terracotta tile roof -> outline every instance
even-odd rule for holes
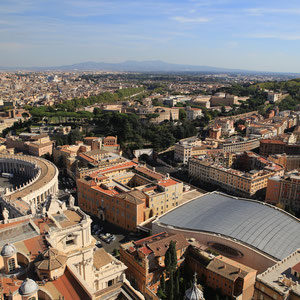
[[[44,241],[42,236],[38,236],[33,238],[24,240],[23,242],[26,247],[31,254],[31,258],[33,258],[39,255],[39,253],[43,252],[46,248],[47,247]]]
[[[149,169],[144,167],[136,167],[136,169],[137,171],[142,173],[148,176],[149,177],[150,177],[157,180],[161,180],[165,177],[164,176]]]
[[[127,161],[127,162],[110,167],[99,170],[94,172],[90,174],[91,178],[93,176],[95,176],[100,173],[100,174],[104,174],[109,172],[118,170],[130,168],[137,165],[137,164],[131,161]]]
[[[163,180],[158,182],[160,185],[166,187],[178,184],[179,182],[176,181],[172,179],[166,179],[168,180]]]
[[[167,237],[157,241],[155,241],[147,245],[154,253],[155,256],[158,257],[164,256],[168,248],[171,241],[177,242],[176,243],[176,249],[182,249],[188,247],[189,243],[186,240],[183,234],[174,234],[176,235],[171,235]]]
[[[207,269],[228,279],[232,281],[234,281],[239,277],[245,278],[250,272],[255,272],[257,271],[253,269],[244,265],[222,256],[217,256],[219,257],[216,257],[208,264]]]
[[[141,204],[145,203],[146,195],[142,192],[138,190],[134,190],[126,193],[123,193],[115,197],[120,198],[131,203],[137,204]]]
[[[27,223],[29,220],[29,218],[27,219],[16,221],[11,223],[3,224],[0,223],[0,230],[6,228],[12,227],[18,224],[25,223]]]
[[[298,263],[292,267],[292,269],[299,273],[300,273],[300,262]]]
[[[260,140],[261,143],[266,144],[278,144],[285,145],[285,143],[279,140],[267,139],[263,139],[265,140]]]
[[[102,187],[98,186],[92,186],[91,188],[95,190],[97,190],[101,192],[111,196],[115,196],[119,194],[120,193],[115,190],[103,189]]]
[[[22,281],[18,280],[14,279],[16,278],[1,277],[0,280],[1,285],[3,289],[3,294],[8,295],[9,295],[10,292],[13,293],[18,290],[18,289],[22,283]]]
[[[56,289],[63,295],[65,300],[87,300],[91,299],[90,297],[85,291],[74,277],[67,267],[65,271],[64,275],[53,281],[52,282]]]
[[[37,262],[35,262],[35,265],[37,269],[51,271],[59,268],[64,267],[67,261],[67,257],[62,253],[55,249],[46,249],[42,254]]]
[[[103,266],[107,265],[113,261],[113,258],[103,249],[105,248],[102,248],[95,250],[93,256],[94,266],[98,269],[102,268]]]

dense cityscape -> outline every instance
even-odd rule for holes
[[[158,0],[0,0],[0,300],[300,300],[300,59],[300,2],[295,0]]]
[[[296,78],[272,78],[260,76],[213,74],[154,74],[123,72],[68,72],[1,72],[1,137],[0,156],[2,221],[0,225],[1,269],[0,299],[295,299],[299,299],[300,229],[299,218],[300,210],[300,81]]]

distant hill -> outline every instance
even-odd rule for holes
[[[253,74],[257,73],[270,74],[275,74],[275,72],[265,72],[253,71],[238,69],[221,68],[217,67],[208,66],[200,65],[202,66],[193,65],[175,64],[164,62],[159,60],[143,61],[138,61],[131,60],[120,63],[89,62],[75,63],[77,64],[48,67],[40,67],[12,68],[0,67],[0,70],[5,70],[14,71],[18,70],[37,71],[103,71],[115,71],[138,72],[197,72],[220,73],[236,73]]]
[[[67,65],[56,67],[53,69],[66,70],[81,70],[79,71],[88,70],[93,70],[122,71],[126,71],[150,72],[183,72],[187,71],[204,72],[240,72],[243,70],[238,70],[205,66],[184,65],[167,63],[159,60],[153,61],[127,61],[120,63],[103,63],[89,62],[79,63],[71,65]]]
[[[233,72],[235,73],[240,72],[250,72],[250,71],[234,69],[221,68],[208,66],[203,66],[187,65],[167,63],[159,60],[147,61],[135,61],[131,60],[120,63],[89,62],[75,63],[77,64],[48,67],[38,67],[14,68],[0,67],[0,70],[21,70],[44,71],[48,70],[73,71],[112,71],[143,72],[212,72],[217,73],[224,72],[228,73]]]

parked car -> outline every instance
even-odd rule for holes
[[[99,241],[98,240],[95,244],[98,248],[102,248],[103,247],[101,242]]]

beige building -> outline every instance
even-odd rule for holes
[[[243,138],[239,137],[241,138],[235,138],[229,139],[219,143],[219,147],[221,150],[222,148],[224,152],[237,152],[250,151],[259,147],[260,145],[260,139],[258,138]]]
[[[102,299],[116,299],[122,295],[123,299],[132,299],[127,297],[126,289],[135,294],[134,290],[127,281],[125,277],[126,266],[102,249],[95,248],[95,240],[91,235],[91,219],[77,207],[73,205],[74,199],[69,200],[69,208],[54,197],[50,196],[43,210],[44,216],[32,215],[16,219],[9,219],[7,224],[0,224],[0,245],[1,249],[0,264],[0,275],[1,285],[0,296],[9,297],[13,300],[42,300],[71,299],[75,300]],[[28,278],[20,285],[19,275],[27,273]],[[142,295],[136,293],[136,299],[143,299]],[[33,275],[33,269],[37,275]]]
[[[136,114],[142,118],[149,118],[150,122],[155,123],[160,123],[166,120],[171,120],[169,119],[178,120],[179,118],[179,108],[175,107],[174,108],[160,107],[140,107],[136,110]]]
[[[53,144],[53,140],[52,142],[47,134],[39,134],[23,133],[19,136],[10,136],[6,138],[6,142],[7,148],[14,148],[18,151],[27,153],[34,156],[42,156],[46,154],[52,154]]]
[[[217,147],[217,143],[213,142],[215,141],[209,142],[210,141],[203,142],[195,136],[196,137],[192,137],[184,139],[183,139],[176,143],[174,147],[174,159],[185,164],[187,164],[190,158],[194,156],[207,154],[208,151]]]
[[[92,173],[77,179],[78,199],[79,206],[85,211],[111,223],[128,230],[135,231],[138,225],[156,215],[160,215],[180,204],[183,197],[183,183],[158,173],[142,166],[138,166],[135,162],[126,160],[117,164],[97,169]]]
[[[281,174],[282,176],[284,171],[281,166],[270,163],[265,159],[250,152],[248,153],[234,155],[230,153],[222,153],[215,157],[209,156],[204,156],[194,157],[189,160],[189,175],[199,180],[219,186],[229,191],[241,196],[253,196],[258,191],[267,188],[268,178],[276,174]],[[249,171],[242,171],[232,168],[235,161],[239,160],[238,165],[242,164],[246,168],[246,163],[249,167]]]
[[[288,299],[293,300],[300,300],[300,251],[299,249],[280,261],[276,264],[257,276],[254,295],[254,300],[269,300],[273,299],[280,300],[284,300]]]
[[[222,105],[227,106],[238,105],[239,103],[238,101],[239,97],[237,96],[221,93],[218,93],[216,94],[210,98],[210,106],[218,106]]]

